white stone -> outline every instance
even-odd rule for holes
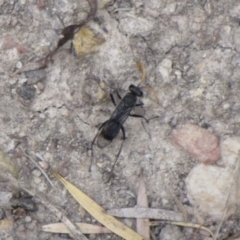
[[[58,110],[54,107],[50,108],[47,110],[47,114],[50,119],[52,119],[56,117],[57,115]]]
[[[164,2],[163,1],[155,0],[144,0],[144,5],[147,7],[154,9],[159,9],[163,7],[164,6]]]
[[[19,80],[19,84],[23,84],[23,83],[27,82],[27,78],[21,77],[23,78],[19,78],[18,82]]]
[[[172,61],[169,59],[164,59],[158,66],[157,71],[159,72],[162,77],[164,81],[165,82],[169,81],[170,75],[172,71]]]
[[[167,5],[166,8],[163,9],[162,14],[169,14],[169,15],[174,13],[176,9],[177,3],[174,3]]]
[[[9,63],[11,61],[15,61],[19,59],[19,54],[17,48],[14,48],[10,49],[6,51],[5,51],[4,55],[5,54],[6,59],[9,59]]]
[[[229,12],[231,17],[238,18],[240,18],[240,4],[236,5],[233,5],[233,7]]]
[[[30,216],[26,216],[25,218],[25,222],[29,223],[29,222],[33,221],[32,220]]]
[[[39,177],[34,176],[33,181],[34,179],[34,183],[39,184],[40,184],[41,180]]]
[[[170,225],[168,225],[164,227],[161,231],[159,239],[170,240],[176,239],[181,240],[186,240],[185,236],[184,235],[180,230],[179,227]]]
[[[209,165],[199,164],[192,169],[188,176],[186,180],[187,194],[188,198],[192,205],[196,207],[200,214],[203,214],[203,216],[207,216],[217,221],[220,221],[224,212],[227,200],[228,200],[226,213],[225,218],[227,218],[236,212],[237,205],[239,205],[240,199],[236,196],[239,196],[237,185],[238,184],[234,178],[234,171],[229,168],[224,168],[216,166]],[[228,197],[231,187],[234,183],[229,199]]]
[[[230,168],[235,169],[235,168],[237,164],[237,160],[239,160],[240,152],[240,137],[231,137],[233,138],[228,138],[224,140],[221,144],[221,150],[222,162],[223,162],[225,166]]]
[[[68,110],[65,106],[63,107],[59,110],[62,116],[68,117],[67,116],[69,115],[69,111]]]
[[[10,199],[11,199],[13,194],[10,192],[0,191],[0,205],[4,205],[8,204]]]
[[[172,61],[169,59],[168,58],[164,59],[161,63],[161,65],[169,70],[172,70]]]
[[[169,72],[165,67],[161,66],[159,66],[158,70],[162,77],[164,81],[168,81],[169,79]]]
[[[21,69],[23,65],[21,61],[18,61],[16,65],[16,67],[17,69]]]
[[[146,18],[138,17],[132,14],[130,14],[124,18],[120,21],[119,27],[121,30],[121,31],[130,36],[140,35],[145,33],[149,33],[153,30],[154,26],[154,22],[147,19]]]
[[[9,81],[10,86],[11,85],[14,85],[17,81],[17,79],[13,78],[12,77]]]
[[[36,169],[32,171],[32,174],[37,177],[40,177],[41,175],[41,171],[40,171]]]

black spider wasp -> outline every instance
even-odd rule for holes
[[[115,111],[114,111],[109,119],[100,125],[98,132],[94,138],[91,145],[91,161],[89,171],[91,171],[91,167],[93,159],[93,146],[97,138],[97,145],[99,148],[103,148],[110,144],[113,139],[116,138],[121,129],[123,136],[123,140],[115,160],[110,172],[110,179],[113,174],[113,170],[115,166],[121,152],[124,141],[126,139],[125,132],[123,125],[129,116],[134,117],[142,118],[148,123],[150,119],[146,119],[144,116],[136,114],[131,114],[132,110],[137,106],[143,106],[143,103],[137,103],[139,98],[143,97],[143,93],[140,87],[131,84],[129,87],[129,92],[122,98],[116,90],[117,95],[121,100],[117,106],[116,105],[114,98],[112,94],[110,96],[113,103],[116,107]]]

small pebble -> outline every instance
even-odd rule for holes
[[[183,233],[181,232],[179,227],[175,226],[168,225],[164,227],[163,227],[160,234],[160,238],[158,239],[170,240],[175,239],[182,240],[186,240],[186,239]]]
[[[46,77],[46,73],[45,70],[41,69],[37,69],[39,70],[35,70],[29,71],[25,73],[27,78],[28,84],[37,84],[39,82],[44,81]]]
[[[29,222],[33,221],[32,220],[30,216],[26,216],[25,218],[25,222],[29,223]]]
[[[26,215],[26,210],[25,210],[22,208],[18,207],[18,208],[12,210],[12,214],[15,216],[21,217],[25,217]]]
[[[61,115],[67,117],[69,114],[69,112],[67,108],[66,107],[62,107],[64,108],[60,109]]]
[[[39,191],[41,192],[45,192],[46,191],[48,187],[46,183],[44,182],[40,182],[42,183],[38,184],[38,186],[37,186]]]
[[[16,67],[17,69],[21,69],[23,65],[21,61],[18,61],[16,65]]]
[[[237,164],[237,161],[239,161],[240,142],[240,138],[238,137],[229,137],[222,141],[221,144],[221,151],[222,161],[226,167],[231,167],[229,168],[235,169]]]
[[[11,199],[10,204],[11,202],[12,208],[16,209],[20,209],[17,211],[22,212],[24,211],[22,210],[29,211],[36,211],[37,208],[35,202],[31,199],[33,198],[25,197],[23,197],[19,198]]]
[[[41,119],[45,119],[46,117],[44,113],[40,113],[39,116]]]
[[[17,93],[24,99],[29,100],[34,98],[35,96],[36,89],[33,87],[35,86],[29,85],[25,83],[26,84],[24,84],[19,88],[17,89]]]
[[[35,113],[29,113],[29,118],[32,119],[33,119],[35,115],[33,114]]]
[[[220,157],[220,153],[219,140],[214,134],[207,130],[196,125],[189,123],[188,123],[173,131],[170,137],[171,141],[181,147],[192,156],[194,157],[201,162],[207,164],[215,163]]]
[[[39,164],[42,168],[46,170],[49,166],[49,164],[45,161],[40,161]]]
[[[14,85],[17,81],[17,79],[13,78],[12,77],[9,81],[10,86],[11,85]]]
[[[32,171],[32,174],[37,177],[40,177],[41,175],[41,171],[36,169]]]
[[[42,82],[38,82],[37,85],[37,87],[41,92],[44,88],[44,84]]]
[[[23,77],[18,79],[19,84],[22,84],[26,82],[27,80],[28,79]]]
[[[125,219],[124,222],[128,227],[132,228],[134,224],[132,220],[130,219]]]
[[[40,178],[35,176],[33,179],[36,184],[38,184],[42,181],[41,180]]]
[[[0,220],[4,218],[5,217],[5,213],[3,209],[1,207],[0,210]]]

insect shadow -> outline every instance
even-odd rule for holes
[[[131,114],[133,109],[138,106],[143,106],[143,103],[138,101],[139,98],[143,97],[143,93],[140,87],[131,84],[129,87],[129,92],[122,98],[116,89],[116,93],[120,101],[117,106],[113,94],[110,94],[111,99],[116,108],[108,120],[101,124],[96,135],[95,136],[91,144],[91,162],[89,168],[90,172],[93,160],[93,146],[96,141],[98,148],[103,148],[109,145],[112,141],[112,140],[116,138],[120,131],[122,131],[123,139],[119,150],[116,156],[115,160],[109,173],[109,177],[108,182],[114,175],[113,170],[120,155],[123,145],[125,139],[126,139],[124,126],[123,125],[129,116],[131,117],[135,117],[144,119],[147,123],[152,119],[157,117],[155,117],[148,119],[141,115],[135,114]]]

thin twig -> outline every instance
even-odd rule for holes
[[[24,150],[20,147],[20,148],[25,156],[33,162],[36,166],[42,173],[53,188],[54,185],[53,182],[52,182],[46,173],[36,161],[27,154],[26,154]]]

